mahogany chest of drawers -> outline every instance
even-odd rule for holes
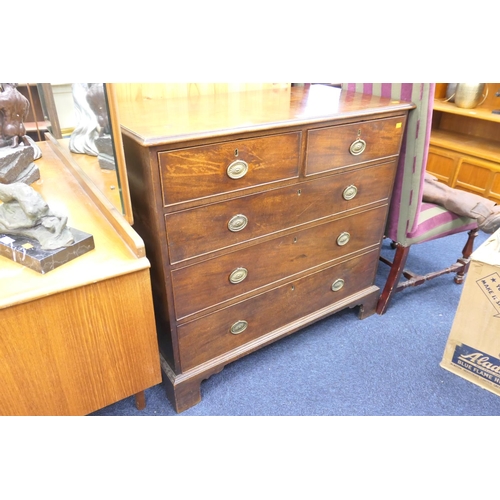
[[[201,401],[201,381],[220,371],[226,364],[343,308],[359,306],[361,319],[373,313],[380,292],[374,280],[407,113],[413,105],[372,96],[343,92],[330,86],[305,87],[121,104],[120,116],[134,217],[134,228],[144,240],[151,267],[154,304],[164,380],[168,396],[178,413]]]

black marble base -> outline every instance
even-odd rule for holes
[[[116,169],[116,165],[114,159],[114,157],[106,155],[99,153],[98,155],[98,159],[99,165],[101,169],[110,170],[114,170]]]
[[[82,255],[95,248],[93,236],[82,231],[72,228],[68,228],[74,236],[74,243],[69,246],[60,248],[53,250],[45,250],[40,248],[40,243],[36,240],[22,236],[0,233],[0,255],[40,273],[44,274]]]
[[[112,140],[110,135],[106,135],[100,137],[95,140],[95,145],[98,151],[98,158],[99,164],[101,169],[112,170],[116,170],[113,145]]]

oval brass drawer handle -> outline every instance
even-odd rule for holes
[[[365,151],[366,147],[366,142],[361,139],[357,139],[351,144],[350,149],[350,153],[353,155],[358,155],[362,154]]]
[[[357,187],[355,185],[351,185],[347,187],[346,187],[343,192],[342,194],[343,198],[347,201],[351,200],[357,195],[358,191]]]
[[[228,225],[228,229],[233,232],[237,232],[240,231],[246,227],[248,223],[248,219],[245,215],[239,214],[234,216],[229,220]]]
[[[345,283],[346,282],[342,279],[340,278],[336,280],[335,280],[331,287],[331,290],[335,292],[336,292],[342,289]]]
[[[239,320],[233,324],[230,329],[230,332],[235,335],[237,335],[241,333],[246,330],[248,326],[248,322],[244,320]]]
[[[349,232],[342,232],[338,237],[336,241],[339,246],[342,246],[346,245],[349,241],[351,236]]]
[[[234,284],[240,283],[241,282],[246,279],[247,275],[248,275],[248,271],[246,268],[242,267],[241,268],[237,268],[232,271],[229,277],[229,281]]]
[[[230,164],[227,168],[227,175],[232,179],[239,179],[243,177],[247,174],[248,170],[248,165],[245,161],[241,160],[236,160]]]

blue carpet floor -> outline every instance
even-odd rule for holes
[[[396,295],[384,316],[374,315],[364,320],[358,320],[357,309],[341,311],[225,367],[222,372],[201,383],[202,402],[178,416],[455,416],[500,415],[500,397],[493,394],[441,368],[440,364],[463,287],[454,283],[452,274],[448,274]],[[424,273],[450,265],[457,260],[467,235],[456,235],[445,239],[414,246],[406,266],[416,272]],[[131,397],[95,412],[94,416],[177,416],[165,395],[164,388],[159,385],[146,390],[147,407],[138,412]],[[383,286],[387,275],[388,267],[380,263],[376,285]],[[383,244],[383,254],[393,254],[386,239]],[[475,249],[488,237],[481,233],[476,240]]]

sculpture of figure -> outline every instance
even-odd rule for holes
[[[1,136],[0,146],[9,145],[14,148],[22,141],[26,145],[30,145],[26,136],[26,130],[23,121],[27,118],[29,111],[30,103],[17,89],[15,83],[2,83],[0,91],[0,114]]]
[[[70,137],[69,147],[71,152],[81,154],[85,154],[97,157],[99,153],[95,145],[95,140],[99,137],[97,117],[90,107],[87,97],[87,93],[90,87],[88,83],[74,83],[72,88],[75,110],[76,126]]]
[[[488,199],[476,194],[452,188],[444,184],[439,182],[437,178],[426,172],[424,180],[423,201],[439,204],[448,210],[458,215],[476,219],[478,224],[479,229],[489,234],[494,233],[500,226],[500,206]]]
[[[91,84],[87,93],[86,98],[91,110],[93,111],[97,119],[100,128],[99,135],[101,136],[110,134],[111,132],[105,96],[103,83],[94,83]]]
[[[31,187],[23,183],[14,183],[10,184],[0,184],[0,199],[3,203],[0,207],[0,232],[8,234],[25,236],[39,241],[42,249],[55,249],[70,245],[74,242],[73,233],[66,227],[67,217],[55,214],[41,196]]]
[[[111,130],[105,96],[103,83],[75,83],[72,88],[76,120],[76,126],[71,135],[69,147],[71,152],[76,153],[94,156],[107,155],[114,156],[111,135]],[[114,158],[110,160],[114,163]],[[113,165],[108,168],[114,168]]]
[[[1,83],[0,88],[0,183],[24,182],[30,184],[40,178],[39,168],[32,162],[42,156],[41,150],[36,144],[26,133],[24,122],[28,115],[30,107],[30,103],[26,97],[18,91],[15,83]]]

